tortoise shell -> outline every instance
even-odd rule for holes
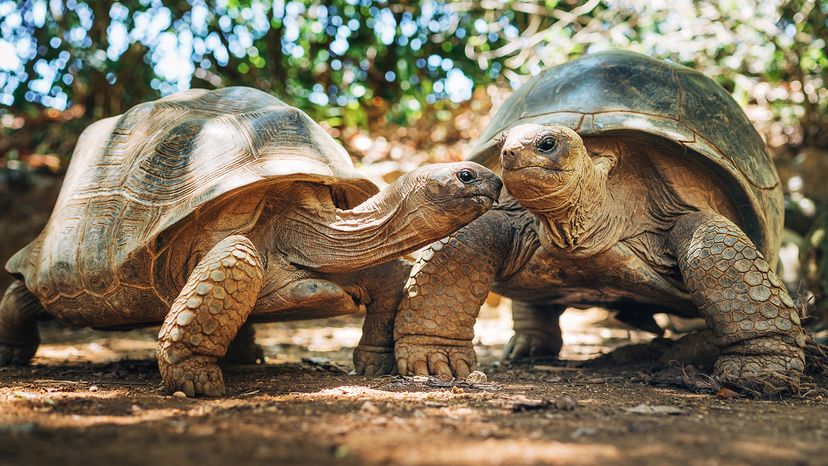
[[[149,270],[123,270],[132,267],[152,269],[167,240],[162,233],[183,224],[197,212],[241,190],[264,188],[272,184],[293,181],[310,181],[332,186],[332,195],[345,208],[354,207],[379,191],[376,185],[356,172],[346,151],[304,113],[265,93],[251,88],[233,87],[210,91],[190,90],[136,106],[123,114],[96,122],[83,132],[75,148],[61,192],[47,226],[37,238],[11,258],[5,266],[9,272],[25,279],[26,284],[46,306],[62,297],[61,307],[76,307],[67,301],[74,297],[103,298],[124,310],[135,306],[117,302],[120,295],[149,300],[158,295]],[[128,294],[114,292],[121,286],[131,286],[146,292]]]
[[[490,167],[497,165],[500,139],[503,132],[514,126],[527,123],[563,125],[572,128],[584,137],[601,135],[634,133],[663,138],[684,147],[682,156],[699,159],[715,171],[743,217],[739,223],[751,239],[762,250],[775,255],[783,224],[783,198],[778,174],[765,149],[765,144],[742,110],[725,89],[703,74],[688,68],[630,52],[608,51],[589,55],[546,70],[528,81],[511,95],[492,119],[469,159]]]

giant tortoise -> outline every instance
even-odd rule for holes
[[[521,86],[496,114],[469,159],[500,170],[509,195],[503,194],[501,205],[449,237],[431,245],[422,256],[407,287],[395,324],[396,353],[400,373],[465,376],[475,365],[472,324],[490,288],[512,299],[515,335],[507,346],[507,359],[557,355],[562,343],[558,318],[565,307],[603,306],[618,311],[619,319],[656,330],[653,313],[704,317],[721,352],[714,373],[724,381],[772,390],[797,381],[804,368],[805,337],[793,301],[774,271],[783,223],[783,203],[779,177],[756,130],[731,96],[711,79],[691,69],[628,52],[595,53],[547,70]]]
[[[37,320],[55,318],[72,325],[106,329],[121,329],[162,323],[156,354],[164,385],[191,395],[218,395],[224,392],[223,374],[217,364],[245,323],[348,314],[367,307],[363,337],[354,355],[357,370],[371,374],[394,369],[391,325],[410,266],[398,257],[451,233],[485,212],[498,197],[502,184],[492,171],[472,162],[425,166],[402,177],[383,192],[355,170],[346,151],[303,112],[252,88],[233,87],[213,91],[191,90],[136,106],[122,115],[98,121],[85,130],[78,141],[57,204],[43,233],[9,260],[5,268],[17,278],[0,302],[0,365],[27,363],[39,344]],[[229,352],[249,360],[254,346],[252,330],[246,325]]]

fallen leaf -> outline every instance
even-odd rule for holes
[[[720,387],[715,393],[716,397],[724,399],[728,399],[741,398],[741,395],[733,390],[725,387]]]

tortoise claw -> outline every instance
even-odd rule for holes
[[[0,344],[0,367],[9,366],[23,366],[28,365],[35,354],[38,347],[37,343],[30,345],[16,345]]]
[[[506,345],[504,349],[503,360],[511,362],[526,362],[534,360],[552,360],[556,359],[561,349],[562,343],[560,336],[549,335],[542,333],[514,331],[515,333]]]
[[[355,347],[353,357],[355,372],[359,375],[363,375],[371,377],[396,373],[396,362],[393,348],[380,347],[362,345]]]
[[[160,364],[161,372],[165,387],[170,391],[182,391],[189,397],[200,396],[217,397],[225,394],[225,387],[221,370],[212,357],[195,355],[173,364]]]
[[[398,342],[395,349],[398,370],[401,375],[409,375],[424,376],[433,375],[441,379],[447,380],[453,378],[465,378],[476,366],[476,354],[471,342],[466,346],[417,345],[403,342]]]
[[[783,354],[749,355],[723,354],[716,362],[714,374],[717,380],[727,385],[734,387],[739,391],[754,396],[766,397],[784,394],[794,394],[800,392],[800,377],[804,368],[804,364],[801,358],[796,354],[787,355]]]

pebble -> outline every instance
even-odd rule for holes
[[[172,394],[172,395],[174,398],[183,399],[187,398],[187,396],[184,392],[180,391],[177,391]]]
[[[467,376],[465,380],[469,383],[475,384],[486,383],[488,379],[485,373],[478,371],[473,371]]]

